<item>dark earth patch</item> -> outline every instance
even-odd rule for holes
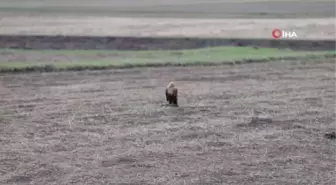
[[[262,39],[242,39],[234,38],[230,39],[210,38],[163,38],[145,37],[141,38],[133,37],[124,37],[80,36],[40,36],[0,35],[0,48],[31,49],[97,49],[120,50],[165,50],[192,49],[216,46],[254,46],[261,47],[282,48],[286,49],[287,48],[298,50],[334,50],[336,41],[334,40],[284,40]]]

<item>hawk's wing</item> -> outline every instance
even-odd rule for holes
[[[169,101],[169,98],[168,89],[165,90],[166,100]]]
[[[176,87],[173,91],[173,94],[176,104],[178,100],[178,91]]]
[[[173,102],[177,107],[178,104],[178,91],[176,87],[173,92],[174,101]]]
[[[178,91],[176,87],[173,91],[173,94],[176,98],[178,94]]]

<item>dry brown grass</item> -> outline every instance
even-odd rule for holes
[[[104,36],[124,36],[177,37],[210,37],[233,38],[265,38],[272,39],[271,33],[273,29],[277,28],[289,31],[295,31],[299,39],[335,39],[335,18],[308,19],[193,19],[171,18],[134,18],[98,17],[50,16],[45,16],[41,17],[35,16],[22,17],[18,16],[12,17],[4,17],[1,21],[0,34],[29,35],[71,35]]]
[[[200,0],[195,1],[185,0],[158,1],[146,0],[139,1],[115,0],[111,1],[101,0],[95,2],[74,0],[66,1],[49,1],[27,0],[25,4],[7,0],[0,3],[0,25],[0,34],[47,35],[84,35],[107,36],[125,36],[204,37],[247,38],[271,38],[271,31],[276,28],[296,32],[300,39],[335,39],[335,2],[329,0],[309,1],[299,1],[276,0],[272,1],[256,0],[214,0],[210,1]]]
[[[335,128],[335,60],[326,60],[303,64],[295,63],[270,63],[215,67],[184,67],[132,69],[91,72],[72,72],[8,75],[0,75],[0,144],[0,184],[55,184],[59,185],[72,184],[189,184],[325,184],[335,184],[335,142],[322,137],[325,133]],[[180,108],[164,107],[164,87],[169,80],[175,80],[180,88]]]

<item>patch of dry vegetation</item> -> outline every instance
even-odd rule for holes
[[[193,19],[171,18],[128,18],[106,17],[84,17],[62,16],[58,17],[52,16],[34,16],[22,17],[19,16],[15,17],[4,17],[1,21],[0,34],[19,35],[70,35],[93,36],[125,36],[148,37],[181,37],[238,38],[261,38],[272,39],[272,30],[277,28],[289,31],[295,31],[299,39],[303,40],[327,39],[335,40],[335,18],[311,19],[232,19]]]
[[[300,39],[335,39],[335,2],[330,0],[316,1],[305,1],[299,0],[295,1],[279,0],[270,1],[258,0],[242,0],[236,1],[226,0],[222,1],[216,0],[211,1],[199,0],[195,1],[185,0],[179,1],[175,0],[161,1],[143,0],[139,1],[119,0],[108,1],[104,0],[94,1],[80,1],[76,0],[64,1],[50,1],[28,0],[23,3],[16,1],[6,1],[0,1],[0,34],[47,35],[76,35],[115,36],[138,36],[169,37],[214,37],[237,38],[271,38],[271,31],[276,28],[296,32]]]

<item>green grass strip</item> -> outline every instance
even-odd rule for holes
[[[95,70],[119,68],[144,67],[177,66],[204,65],[233,64],[255,62],[264,62],[284,59],[285,60],[303,60],[325,58],[334,58],[336,55],[336,51],[295,51],[287,49],[266,48],[246,47],[212,47],[208,48],[183,50],[161,50],[135,51],[81,50],[18,50],[6,49],[0,50],[0,72],[24,72],[37,71],[42,72],[72,70]],[[50,57],[50,61],[1,61],[1,56],[3,53],[22,56],[31,55]],[[64,60],[56,61],[51,60],[55,56],[63,56]]]

